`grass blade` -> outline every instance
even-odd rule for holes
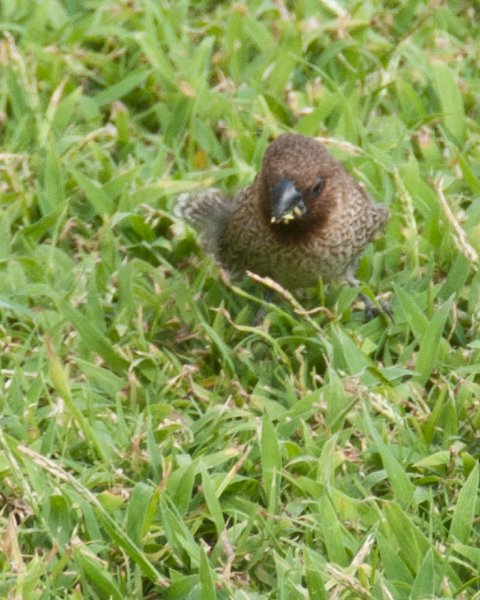
[[[477,463],[475,467],[471,472],[467,479],[458,496],[457,502],[454,510],[450,527],[450,536],[460,543],[467,544],[471,537],[475,521],[476,507],[478,501],[479,479],[479,464]]]

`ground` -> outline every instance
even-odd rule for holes
[[[0,5],[0,449],[0,597],[33,599],[122,598],[214,599],[403,599],[480,597],[479,465],[480,332],[480,24],[479,6],[461,1],[252,0],[248,2],[102,0],[3,0]],[[365,322],[352,288],[322,283],[296,297],[280,289],[271,300],[269,281],[230,281],[199,248],[194,233],[172,215],[178,194],[213,185],[230,192],[252,181],[268,142],[285,130],[319,137],[392,215],[385,232],[370,246],[358,268],[364,294],[390,301],[393,314]]]

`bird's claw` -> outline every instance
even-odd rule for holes
[[[365,309],[364,307],[365,320],[367,322],[380,315],[384,315],[389,318],[393,320],[393,310],[391,305],[388,301],[379,300],[376,302],[361,292],[359,295],[360,300],[364,303]]]

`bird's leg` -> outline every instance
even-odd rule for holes
[[[383,313],[392,319],[393,317],[393,311],[390,303],[380,300],[376,302],[360,291],[357,296],[364,304],[365,321],[369,321]],[[358,265],[353,265],[347,269],[345,276],[347,283],[352,287],[358,288],[360,284],[359,280],[355,277],[356,267]]]
[[[254,321],[255,326],[258,326],[264,319],[267,313],[267,309],[265,305],[261,305],[256,312],[255,316]],[[273,302],[275,298],[275,294],[274,290],[267,288],[264,293],[264,297],[265,301],[269,303]]]
[[[358,297],[364,304],[364,311],[365,321],[369,321],[378,316],[381,312],[373,300],[369,298],[366,294],[362,293],[358,293]]]

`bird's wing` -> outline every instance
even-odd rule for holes
[[[191,194],[185,193],[179,196],[173,210],[175,216],[182,218],[190,224],[200,235],[202,243],[206,250],[215,254],[217,253],[218,241],[234,208],[235,203],[228,200],[222,192],[215,188],[210,188],[199,192]]]

